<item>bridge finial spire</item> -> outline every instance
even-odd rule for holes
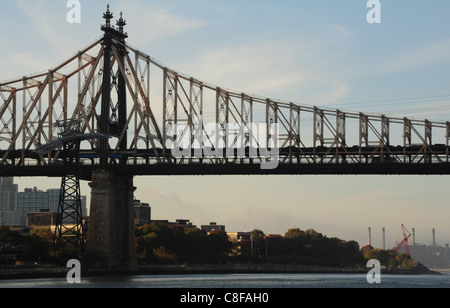
[[[124,31],[124,26],[127,25],[126,22],[127,21],[123,19],[123,15],[121,11],[120,14],[120,18],[117,22],[117,26],[119,27],[119,31],[122,33],[124,32],[123,29]]]
[[[106,21],[106,27],[110,27],[111,23],[111,19],[114,17],[112,13],[110,11],[110,6],[108,3],[107,7],[107,11],[103,14],[103,17]]]

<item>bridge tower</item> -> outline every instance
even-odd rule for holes
[[[85,243],[85,235],[83,231],[83,220],[82,205],[80,189],[80,181],[77,172],[73,174],[68,174],[62,177],[55,232],[55,244],[58,251],[64,243],[71,243],[77,251],[80,258],[83,258]],[[55,123],[55,126],[60,128],[60,140],[63,144],[64,162],[64,166],[67,170],[76,169],[79,163],[79,154],[81,138],[82,135],[80,131],[81,121],[74,119],[67,120]],[[48,147],[51,148],[51,143]]]
[[[100,169],[93,172],[91,186],[91,201],[87,245],[87,260],[94,265],[107,270],[116,269],[131,270],[137,268],[137,260],[135,249],[133,195],[135,188],[133,184],[133,175],[119,174],[109,169],[109,160],[108,151],[110,150],[109,141],[105,139],[99,139],[98,154],[100,158]],[[99,118],[99,133],[120,139],[119,149],[126,150],[127,146],[127,138],[122,133],[126,125],[127,118],[127,103],[126,98],[127,94],[125,77],[118,66],[118,62],[123,65],[126,53],[125,40],[128,36],[124,31],[125,21],[122,17],[122,12],[116,28],[110,24],[114,17],[108,6],[103,16],[107,23],[100,28],[105,32],[102,43],[103,51],[103,77],[100,120]],[[124,163],[120,157],[119,163]]]
[[[111,19],[115,16],[110,12],[108,4],[107,11],[102,17],[106,20],[106,24],[100,28],[105,32],[103,42],[104,53],[101,111],[99,126],[100,133],[115,137],[121,137],[121,133],[126,125],[127,117],[127,111],[126,86],[124,77],[118,68],[114,71],[113,63],[119,61],[123,64],[126,51],[124,46],[125,40],[128,36],[124,31],[124,27],[127,23],[122,17],[122,12],[117,24],[117,28],[111,26]],[[108,140],[102,139],[99,146],[100,156],[100,164],[103,170],[107,167],[108,160],[107,154],[108,150]],[[126,150],[127,146],[127,139],[126,133],[121,139],[120,149]],[[117,58],[112,50],[113,44],[117,53]]]

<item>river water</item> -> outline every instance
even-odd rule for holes
[[[450,273],[444,273],[440,275],[381,275],[381,284],[368,284],[365,274],[219,274],[197,275],[161,275],[114,277],[82,277],[80,284],[69,284],[65,278],[6,280],[0,281],[0,288],[118,288],[142,288],[157,289],[161,288],[180,289],[211,289],[215,288],[226,289],[263,289],[286,288],[450,288]]]

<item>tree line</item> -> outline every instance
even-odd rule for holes
[[[284,236],[267,236],[263,231],[256,229],[251,232],[251,238],[237,241],[231,240],[224,231],[214,231],[210,233],[194,228],[171,227],[166,224],[154,222],[136,229],[136,243],[138,258],[141,263],[172,263],[195,262],[199,263],[220,262],[259,262],[290,263],[324,265],[347,265],[364,264],[364,259],[359,249],[359,244],[354,241],[345,241],[335,237],[329,238],[311,229],[305,231],[298,229],[289,229]]]
[[[221,262],[261,262],[294,264],[338,266],[360,266],[364,268],[368,259],[377,259],[387,268],[394,270],[400,269],[409,270],[414,269],[418,264],[408,256],[399,254],[394,250],[370,249],[362,252],[357,241],[347,241],[334,237],[328,237],[312,229],[304,230],[297,228],[290,229],[282,236],[268,236],[263,231],[256,229],[252,231],[250,239],[233,240],[223,231],[213,231],[209,233],[194,227],[186,228],[157,222],[152,223],[136,228],[136,251],[140,264],[216,263]],[[59,251],[54,251],[53,240],[53,235],[50,228],[33,229],[27,237],[11,231],[6,227],[0,226],[0,265],[31,264],[42,264],[65,265],[66,261],[72,258],[77,258],[77,251],[72,247],[68,246]]]

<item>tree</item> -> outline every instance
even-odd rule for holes
[[[364,258],[367,260],[373,259],[377,259],[383,265],[388,266],[390,263],[390,259],[395,258],[395,257],[397,253],[393,250],[373,249],[369,250],[364,253]]]
[[[49,228],[45,229],[33,229],[30,231],[30,235],[24,236],[16,232],[11,232],[9,228],[0,227],[0,247],[2,247],[0,251],[6,255],[13,255],[15,260],[24,263],[34,263],[38,262],[41,263],[46,262],[44,263],[54,262],[53,255],[51,254],[52,248],[53,236]]]
[[[287,238],[300,238],[304,237],[305,234],[306,233],[298,228],[293,228],[291,229],[290,229],[286,232],[284,237]]]
[[[258,229],[254,229],[251,233],[251,255],[254,257],[264,257],[265,255],[265,243],[264,238],[265,240],[265,235],[263,231]]]
[[[406,270],[410,270],[414,269],[417,265],[417,264],[409,255],[405,254],[400,254],[395,257],[395,260],[399,266],[400,267]]]
[[[54,234],[52,232],[50,228],[35,228],[31,230],[30,231],[30,236],[36,236],[50,243],[52,243],[54,238]]]
[[[222,260],[231,251],[232,245],[227,234],[223,231],[217,230],[218,231],[213,231],[207,236],[205,248],[206,246],[207,248],[204,254],[209,257],[211,260],[218,261]]]
[[[320,240],[324,238],[324,236],[320,233],[317,232],[313,229],[309,229],[305,231],[305,235],[308,239],[313,240]]]
[[[222,260],[226,257],[231,250],[232,246],[227,234],[222,231],[214,231],[207,235],[206,232],[197,228],[184,228],[177,226],[169,226],[166,224],[156,223],[152,223],[136,229],[136,248],[139,259],[143,262],[162,262],[166,263],[183,262],[214,262]]]
[[[166,256],[170,256],[171,260],[174,257],[171,253],[171,244],[173,243],[174,233],[167,224],[160,223],[156,222],[151,223],[141,227],[136,230],[136,251],[139,259],[144,262],[158,262]]]

